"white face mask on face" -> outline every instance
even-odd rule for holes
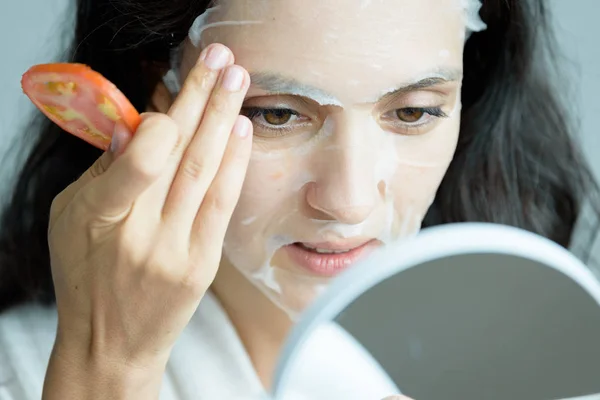
[[[285,0],[222,0],[219,5],[199,17],[190,31],[190,41],[184,47],[184,56],[174,58],[174,69],[165,79],[174,92],[203,47],[218,41],[231,48],[238,63],[251,72],[252,82],[243,110],[254,123],[255,136],[252,156],[241,197],[230,224],[224,245],[225,258],[273,301],[293,317],[305,308],[327,285],[331,277],[381,245],[416,234],[453,156],[460,126],[460,95],[463,47],[468,33],[486,28],[478,15],[481,2],[472,0]]]

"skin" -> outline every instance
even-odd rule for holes
[[[210,285],[232,320],[264,385],[268,388],[278,351],[291,325],[288,315],[265,296],[262,289],[243,274],[261,264],[268,234],[282,234],[281,216],[291,216],[288,224],[302,240],[320,240],[314,220],[353,225],[369,220],[369,236],[378,236],[386,219],[369,217],[381,215],[386,203],[385,192],[392,195],[396,221],[424,215],[451,159],[458,135],[460,78],[400,94],[391,101],[371,103],[396,85],[415,81],[441,67],[461,71],[465,25],[454,1],[373,0],[366,9],[358,9],[363,2],[320,1],[310,8],[302,0],[264,1],[269,6],[250,9],[270,23],[241,27],[223,27],[208,31],[200,50],[186,43],[182,75],[185,80],[181,93],[171,102],[162,86],[157,87],[151,112],[142,115],[142,121],[134,136],[123,127],[115,132],[113,146],[83,176],[55,198],[51,212],[49,240],[59,319],[58,334],[45,381],[44,399],[83,398],[157,398],[163,373],[171,349]],[[275,96],[250,82],[250,74],[267,71],[283,74],[334,95],[344,106],[321,105],[308,99],[304,109],[315,129],[332,120],[331,137],[315,146],[335,167],[312,157],[311,177],[301,191],[292,187],[299,177],[286,173],[286,159],[299,160],[292,150],[306,132],[290,138],[267,138],[260,124],[239,116],[241,105],[300,107],[297,96]],[[449,116],[412,131],[394,124],[394,146],[403,158],[386,181],[386,191],[374,174],[362,173],[365,144],[383,131],[380,116],[401,107],[441,106]],[[311,301],[310,290],[297,284],[300,278],[281,281],[286,293],[285,304],[302,305]],[[235,68],[243,75],[242,88],[230,92],[222,87],[223,69]],[[230,1],[222,18],[238,20],[249,12],[244,2]],[[271,260],[279,270],[303,274],[283,253],[275,253]],[[228,52],[221,68],[211,68],[205,55],[213,48]],[[261,156],[276,148],[289,155],[265,161]],[[283,175],[271,182],[265,173],[282,170]],[[247,255],[248,263],[236,261],[235,252]],[[236,251],[220,253],[224,246]],[[390,14],[390,9],[409,11]],[[242,223],[255,216],[253,224]]]
[[[331,221],[346,226],[365,224],[358,236],[377,239],[385,229],[388,202],[380,187],[387,185],[395,211],[393,218],[397,237],[407,221],[416,229],[430,204],[455,150],[460,120],[460,76],[449,76],[449,81],[378,100],[392,88],[432,76],[431,71],[461,71],[464,40],[464,23],[454,1],[425,1],[416,6],[414,1],[381,0],[362,10],[359,1],[326,1],[310,7],[300,0],[282,3],[267,1],[269,7],[245,7],[245,2],[223,1],[215,21],[260,20],[261,24],[219,27],[205,30],[202,46],[216,42],[225,44],[234,52],[237,62],[261,81],[252,81],[244,106],[288,107],[302,114],[309,125],[277,138],[264,128],[265,118],[254,119],[255,141],[244,185],[225,239],[225,253],[213,289],[232,318],[264,384],[268,385],[282,343],[290,327],[289,316],[265,297],[262,282],[248,280],[246,275],[268,263],[274,267],[283,292],[274,294],[286,311],[300,311],[313,301],[315,293],[308,272],[294,264],[281,249],[272,254],[265,254],[268,239],[276,235],[290,236],[296,241],[318,242],[339,239],[334,231],[322,233],[322,226],[312,221]],[[393,127],[375,119],[395,108],[440,105],[450,117],[435,119],[416,130],[399,123]],[[271,89],[296,92],[269,81],[267,74],[276,74],[302,83],[302,87],[315,88],[326,95],[309,97],[311,90],[300,90],[308,96],[272,95]],[[390,145],[399,161],[386,181],[374,179],[373,166]],[[186,42],[182,70],[183,77],[201,50]],[[306,144],[326,122],[330,120],[332,135],[305,150]],[[318,99],[335,98],[343,107],[319,104]],[[411,11],[388,17],[391,7]],[[382,140],[384,130],[392,131],[391,142]],[[311,178],[303,178],[307,170]]]
[[[202,44],[222,43],[232,49],[238,62],[253,75],[277,74],[330,94],[341,102],[345,107],[321,105],[310,98],[286,95],[275,96],[262,85],[252,83],[245,102],[246,107],[288,107],[301,113],[309,127],[298,127],[290,133],[276,138],[264,128],[264,121],[255,118],[255,139],[252,157],[241,196],[226,236],[224,268],[231,264],[248,274],[267,264],[287,273],[278,276],[283,292],[279,296],[284,308],[299,311],[312,301],[312,293],[301,276],[309,274],[293,263],[281,249],[272,254],[266,252],[269,239],[278,236],[291,237],[293,241],[318,242],[340,240],[334,228],[324,232],[319,222],[330,221],[346,227],[363,223],[366,227],[353,235],[368,238],[378,238],[382,235],[389,218],[383,187],[390,192],[394,208],[393,223],[397,236],[407,221],[416,230],[432,199],[454,153],[460,120],[459,109],[460,76],[456,80],[374,102],[391,89],[435,75],[430,72],[442,69],[461,71],[464,25],[455,1],[425,1],[417,7],[410,1],[379,0],[362,10],[360,1],[343,2],[331,1],[310,7],[298,0],[290,3],[260,2],[269,6],[246,7],[243,1],[222,1],[223,12],[213,17],[222,21],[261,20],[261,24],[218,27],[205,31]],[[452,117],[433,121],[428,125],[409,130],[401,123],[386,123],[380,120],[398,107],[440,105]],[[373,166],[390,146],[398,162],[385,180],[374,176]],[[184,54],[183,77],[199,50],[188,45]],[[329,121],[329,138],[314,140],[308,150],[306,144],[322,130]],[[412,11],[389,18],[390,8]],[[449,56],[441,59],[439,49],[447,49]],[[392,132],[389,142],[383,131]]]

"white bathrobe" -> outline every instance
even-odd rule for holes
[[[205,296],[196,312],[174,347],[164,376],[160,400],[262,400],[271,398],[263,389],[250,360],[232,324],[216,299],[210,293]],[[321,329],[318,336],[311,340],[311,350],[308,356],[301,358],[301,369],[297,371],[283,400],[378,400],[399,392],[393,383],[372,359],[340,328],[334,324]],[[36,305],[24,305],[12,309],[0,316],[0,400],[40,400],[45,373],[56,333],[57,319],[55,308]]]

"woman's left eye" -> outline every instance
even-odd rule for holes
[[[418,124],[426,122],[424,119],[427,119],[427,117],[447,117],[446,113],[443,112],[440,107],[409,107],[405,108],[397,109],[393,111],[395,118],[407,124]]]

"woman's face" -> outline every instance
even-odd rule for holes
[[[186,43],[182,72],[184,77],[202,49],[212,42],[223,43],[233,51],[237,63],[250,71],[252,82],[243,111],[254,123],[253,153],[240,200],[229,227],[224,246],[224,257],[280,306],[290,312],[301,311],[334,275],[363,257],[374,247],[413,234],[417,231],[453,156],[459,132],[463,45],[465,40],[464,16],[457,0],[222,0],[219,9],[208,16],[207,23],[235,21],[229,24],[218,24],[205,30],[199,47]]]

